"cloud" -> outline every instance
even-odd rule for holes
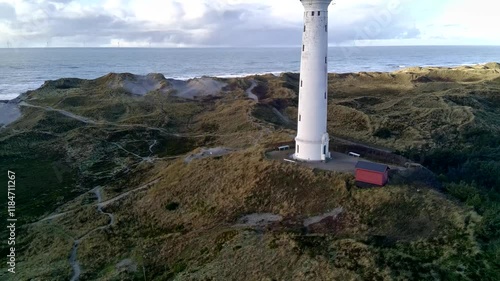
[[[0,21],[12,21],[16,19],[16,13],[15,8],[11,5],[7,3],[0,3]]]
[[[376,41],[398,39],[413,39],[418,38],[421,34],[421,30],[415,26],[415,21],[410,12],[415,8],[410,1],[398,0],[391,0],[389,1],[357,1],[358,3],[354,4],[336,7],[329,13],[334,16],[330,22],[330,27],[331,35],[330,42],[340,45],[344,44],[355,44],[359,41]]]
[[[121,46],[156,46],[161,47],[184,46],[267,46],[300,45],[303,9],[300,1],[290,0],[168,0],[80,0],[0,0],[0,41],[9,41],[14,46],[24,47],[33,46]],[[447,12],[452,5],[456,13],[468,14],[466,10],[459,10],[462,5],[465,9],[470,4],[448,0],[439,1],[425,0],[418,1],[404,0],[353,0],[340,2],[330,7],[330,45],[347,45],[359,42],[384,42],[425,40],[427,38],[447,38],[451,37],[455,40],[460,37],[460,30],[465,30],[464,23],[475,26],[474,31],[480,27],[471,20],[460,19]],[[484,37],[488,33],[483,30],[480,34]],[[466,36],[473,37],[478,35],[471,33]]]

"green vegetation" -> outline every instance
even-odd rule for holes
[[[497,273],[500,269],[500,264],[497,259],[500,255],[500,225],[500,134],[481,131],[478,134],[477,130],[466,134],[461,142],[457,142],[452,146],[444,148],[437,148],[427,151],[421,151],[417,152],[425,157],[424,164],[434,171],[440,174],[447,192],[482,215],[482,221],[476,226],[476,233],[483,251],[483,258],[493,260],[491,271]]]
[[[0,132],[0,170],[15,170],[18,177],[16,198],[20,224],[18,235],[18,273],[13,280],[69,280],[72,274],[68,258],[75,239],[89,233],[79,246],[77,255],[82,271],[80,280],[445,280],[497,280],[500,273],[500,92],[498,64],[455,69],[414,68],[392,73],[331,74],[330,79],[329,130],[333,135],[393,150],[424,165],[436,174],[444,189],[436,190],[424,182],[396,181],[384,188],[357,189],[352,175],[313,170],[302,166],[268,160],[263,151],[272,144],[291,141],[297,114],[298,75],[287,73],[277,77],[272,75],[227,79],[228,85],[220,96],[192,100],[180,99],[172,92],[153,91],[144,96],[132,95],[116,85],[134,77],[130,74],[110,74],[95,80],[64,79],[48,82],[41,88],[23,95],[24,102],[40,107],[23,107],[23,117]],[[199,147],[228,147],[235,150],[227,155],[184,162],[186,154],[200,152]],[[239,219],[252,213],[270,213],[282,216],[284,220],[258,226],[246,225]],[[113,222],[96,208],[97,198],[90,190],[99,185],[103,201],[122,196],[103,205],[102,211],[113,216]],[[305,228],[304,219],[338,209],[344,211]],[[253,91],[259,98],[259,104],[244,97],[252,78],[258,85]],[[37,221],[51,213],[60,215],[44,221]],[[85,118],[89,123],[70,116],[65,111]]]

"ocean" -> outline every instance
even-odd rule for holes
[[[62,48],[0,49],[0,100],[13,99],[25,91],[38,88],[44,81],[67,77],[91,79],[99,77],[111,72],[128,72],[136,74],[161,73],[167,78],[186,79],[204,76],[227,77],[236,77],[254,74],[292,72],[298,72],[300,67],[300,48],[181,48],[177,49],[159,48]],[[369,71],[391,71],[412,66],[457,66],[500,61],[500,46],[402,46],[400,47],[330,47],[329,52],[329,72],[339,73]]]

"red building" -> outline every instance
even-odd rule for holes
[[[376,185],[383,186],[387,183],[388,179],[388,172],[389,168],[387,165],[369,162],[362,161],[358,161],[355,167],[356,169],[355,173],[356,181],[364,183],[367,183]]]

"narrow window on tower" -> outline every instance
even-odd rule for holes
[[[303,84],[303,80],[302,79],[300,85],[302,88]]]
[[[299,145],[297,145],[297,153],[299,153],[300,149],[299,150]]]
[[[323,154],[326,155],[326,144],[323,148]]]
[[[318,16],[320,16],[320,11],[318,11]]]
[[[329,31],[328,30],[328,25],[326,23],[325,28],[325,32]]]
[[[327,92],[325,90],[324,97],[326,100],[327,98]]]
[[[299,113],[299,123],[301,120],[301,115]]]
[[[305,45],[303,45],[302,51],[305,51]]]
[[[304,25],[304,32],[306,32],[306,25]]]
[[[327,63],[327,57],[325,55],[325,63]]]
[[[312,15],[313,17],[315,13],[315,12],[313,10]]]

